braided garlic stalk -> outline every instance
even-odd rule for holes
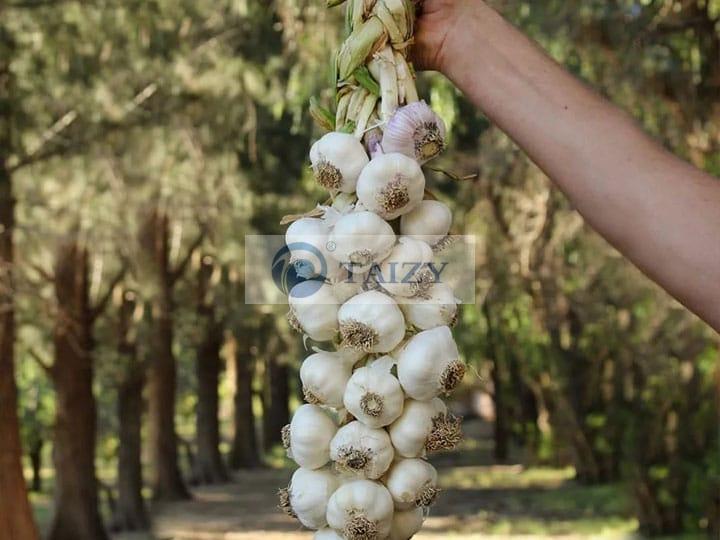
[[[421,166],[445,150],[445,124],[418,96],[413,69],[407,58],[414,31],[415,7],[411,0],[347,0],[346,24],[349,35],[336,56],[337,96],[335,113],[311,103],[311,114],[328,133],[311,148],[310,157],[317,182],[330,192],[332,204],[293,218],[285,239],[298,275],[306,279],[290,290],[288,322],[306,337],[322,345],[304,361],[300,373],[306,399],[282,434],[289,456],[300,465],[287,488],[280,491],[280,507],[315,533],[317,540],[406,540],[419,531],[431,505],[438,498],[437,472],[425,459],[429,452],[453,449],[461,440],[460,419],[450,414],[440,397],[453,391],[464,377],[465,367],[450,330],[457,319],[458,305],[451,288],[441,281],[432,261],[447,244],[452,218],[449,208],[438,200],[426,200],[426,181]],[[328,7],[342,5],[344,0],[327,0]]]

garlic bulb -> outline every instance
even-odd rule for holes
[[[344,540],[342,536],[341,536],[334,530],[329,528],[325,528],[318,531],[314,534],[313,540]]]
[[[341,304],[344,303],[351,298],[365,291],[365,285],[368,281],[367,275],[359,274],[351,274],[345,270],[346,273],[345,278],[332,283],[333,288],[333,292],[335,296]]]
[[[338,329],[337,315],[339,307],[339,303],[333,292],[332,285],[310,280],[299,283],[293,287],[289,296],[290,310],[288,314],[288,320],[291,326],[298,331],[308,335],[312,339],[318,341],[328,341],[334,338]]]
[[[311,355],[302,363],[299,374],[303,387],[303,393],[306,401],[311,404],[318,404],[338,408],[343,406],[343,397],[347,383],[352,373],[352,367],[362,355],[352,350],[344,350],[337,352],[327,352],[318,350],[315,354]]]
[[[380,478],[388,469],[394,458],[394,451],[388,433],[382,429],[373,429],[358,421],[353,421],[339,429],[330,444],[330,457],[338,471],[353,474],[374,480]]]
[[[390,373],[390,369],[382,369],[384,363],[374,364],[357,369],[352,375],[346,386],[343,401],[345,407],[353,416],[364,424],[372,428],[379,428],[389,425],[401,415],[404,402],[404,394],[398,379]]]
[[[289,515],[296,518],[306,527],[310,529],[318,529],[327,525],[326,514],[328,500],[338,487],[340,483],[337,476],[327,469],[312,470],[300,468],[293,475],[288,488],[280,490],[280,506]]]
[[[313,145],[310,151],[310,158],[316,179],[320,185],[332,192],[338,191],[351,194],[356,188],[357,179],[369,160],[362,143],[352,135],[338,132],[332,132],[325,135]]]
[[[307,279],[320,276],[334,281],[341,276],[342,267],[331,258],[327,246],[330,229],[322,218],[302,218],[291,224],[286,232],[285,240],[291,255],[290,263],[294,265],[298,276]]]
[[[460,441],[462,437],[460,419],[448,413],[446,406],[440,399],[436,398],[429,401],[406,400],[402,414],[388,429],[395,451],[399,456],[411,458],[423,456],[427,452],[453,449]]]
[[[393,513],[393,501],[387,489],[379,483],[366,480],[357,480],[346,483],[336,490],[329,500],[327,512],[327,521],[330,527],[338,531],[345,540],[380,540],[388,537],[391,529]]]
[[[405,393],[410,397],[417,400],[428,400],[442,393],[446,394],[454,390],[464,377],[466,368],[465,364],[459,357],[459,353],[451,332],[447,326],[443,326],[421,332],[410,339],[398,355],[398,377]]]
[[[283,429],[283,445],[289,450],[288,455],[301,467],[309,469],[317,469],[327,464],[330,460],[330,443],[337,431],[337,425],[320,406],[305,404],[298,408],[294,415],[290,424]]]
[[[393,515],[391,530],[388,540],[410,540],[415,534],[421,530],[425,518],[423,508],[416,508],[411,510],[399,511],[395,511]]]
[[[391,297],[377,291],[368,291],[355,296],[342,305],[338,312],[339,327],[343,346],[369,353],[385,353],[395,348],[404,338],[406,328],[404,318],[398,305]]]
[[[398,243],[379,267],[379,273],[371,271],[378,283],[392,295],[407,298],[419,296],[424,296],[429,288],[435,280],[435,275],[427,265],[433,261],[433,252],[431,247],[425,242],[408,237],[400,237]]]
[[[403,459],[395,462],[386,476],[385,484],[394,500],[396,509],[406,510],[416,507],[427,507],[433,504],[439,491],[437,487],[437,472],[431,464],[421,459],[411,458],[413,459]]]
[[[452,289],[446,283],[434,283],[428,289],[426,298],[420,297],[406,300],[401,306],[407,322],[421,330],[427,330],[441,326],[452,326],[456,323],[458,311],[458,301],[455,297]]]
[[[358,273],[367,272],[374,264],[379,262],[389,254],[395,243],[396,237],[392,227],[377,214],[367,211],[358,211],[343,216],[338,219],[330,235],[331,256],[338,262],[346,266],[351,272]]]
[[[382,145],[385,152],[398,152],[414,159],[422,164],[438,156],[446,148],[446,127],[442,119],[423,101],[418,101],[407,105],[397,110],[385,127]]]
[[[429,200],[423,200],[410,212],[402,216],[400,226],[401,234],[407,236],[424,241],[434,247],[440,243],[448,236],[452,222],[452,215],[450,210],[447,205],[439,201]]]
[[[386,220],[392,220],[410,211],[423,200],[425,189],[425,178],[421,168],[415,160],[400,153],[388,153],[375,156],[361,173],[357,183],[357,197],[366,209],[376,213]]]

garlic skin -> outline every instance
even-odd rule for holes
[[[368,271],[374,263],[378,263],[388,255],[395,244],[396,236],[391,226],[377,214],[366,210],[362,210],[342,216],[338,219],[330,235],[331,257],[340,264],[345,265],[352,273],[363,273]]]
[[[283,429],[283,443],[288,450],[288,455],[301,467],[312,470],[321,468],[330,461],[330,443],[338,430],[335,423],[325,411],[317,405],[305,404],[298,408],[293,417],[288,429]]]
[[[398,356],[398,377],[405,393],[413,399],[422,401],[431,399],[442,393],[448,394],[457,387],[465,375],[466,367],[459,357],[459,352],[450,330],[447,326],[443,326],[421,332],[410,339]]]
[[[406,400],[402,414],[388,429],[394,447],[397,455],[408,458],[421,457],[428,452],[453,449],[460,441],[462,436],[460,419],[448,413],[447,408],[441,399],[435,398],[429,401]]]
[[[333,281],[341,277],[343,269],[337,262],[332,259],[327,247],[330,230],[323,219],[315,218],[301,218],[290,225],[286,231],[285,240],[291,254],[290,263],[296,266],[298,276],[307,279],[322,277]],[[301,267],[297,268],[300,263],[304,263]]]
[[[352,135],[338,132],[331,132],[322,137],[310,149],[310,159],[317,182],[326,189],[333,192],[351,193],[355,191],[358,178],[362,170],[368,163],[369,159],[361,142]]]
[[[387,370],[383,369],[383,363],[375,364],[380,360],[376,360],[373,364],[357,369],[350,378],[346,386],[343,401],[345,407],[355,418],[371,428],[379,428],[389,425],[397,419],[402,412],[405,397],[398,379]]]
[[[434,273],[426,266],[433,261],[433,252],[431,247],[425,242],[408,237],[400,237],[397,244],[379,267],[379,273],[371,271],[380,285],[393,296],[405,298],[410,298],[418,296],[423,296],[435,280]]]
[[[339,328],[343,347],[359,350],[368,353],[386,353],[395,348],[404,338],[406,326],[402,312],[396,302],[389,296],[377,291],[368,291],[355,296],[343,304],[338,311]]]
[[[446,147],[446,127],[444,121],[423,101],[418,101],[399,108],[390,119],[385,127],[382,145],[385,152],[397,152],[412,158],[422,164],[438,156]]]
[[[290,515],[297,518],[305,527],[315,530],[327,526],[326,515],[327,503],[340,484],[338,477],[327,469],[312,470],[301,468],[296,470],[287,489],[280,491],[280,506]]]
[[[409,540],[417,533],[421,530],[425,518],[423,508],[416,508],[414,509],[394,512],[390,534],[387,540]]]
[[[439,492],[437,488],[438,473],[431,464],[421,459],[412,458],[396,461],[388,472],[384,482],[394,501],[396,510],[407,510],[418,507],[427,507],[433,504]]]
[[[442,326],[454,326],[457,320],[458,312],[458,301],[455,297],[452,289],[446,283],[436,283],[431,285],[427,293],[427,298],[417,298],[409,299],[400,305],[407,322],[420,330],[428,330]]]
[[[356,480],[344,484],[336,490],[329,500],[327,511],[327,521],[330,527],[338,531],[344,540],[378,540],[387,538],[391,531],[393,512],[393,502],[390,494],[385,487],[378,483],[367,480]]]
[[[319,351],[305,359],[301,366],[299,375],[303,386],[303,392],[306,402],[312,404],[325,405],[331,407],[338,408],[343,406],[343,397],[348,381],[351,376],[354,363],[359,355],[353,351],[332,352]]]
[[[335,530],[328,528],[317,531],[313,537],[313,540],[344,540],[342,536],[340,536]]]
[[[428,200],[423,200],[410,212],[401,217],[400,230],[402,235],[424,241],[434,248],[440,243],[448,236],[452,223],[452,215],[449,207],[440,201]]]
[[[353,421],[339,429],[330,444],[330,458],[334,463],[336,469],[340,472],[375,480],[381,477],[389,468],[394,458],[394,450],[388,433],[382,429],[373,429],[358,421]]]
[[[333,292],[332,285],[315,281],[305,281],[294,286],[289,295],[290,310],[288,314],[288,321],[293,328],[307,335],[315,341],[329,341],[334,338],[338,330],[338,322],[337,318],[339,303]]]
[[[384,219],[391,220],[409,212],[419,204],[423,199],[425,191],[425,178],[421,168],[415,160],[400,153],[388,153],[376,155],[363,170],[357,182],[357,197],[366,209],[376,213]]]

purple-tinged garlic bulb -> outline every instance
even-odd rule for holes
[[[418,101],[399,108],[390,119],[385,129],[382,146],[386,153],[397,152],[412,158],[422,164],[436,157],[443,152],[446,146],[446,128],[442,119],[423,101]]]

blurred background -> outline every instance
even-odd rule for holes
[[[341,40],[342,10],[327,10],[321,0],[0,0],[0,539],[78,540],[150,538],[149,526],[156,538],[301,540],[312,536],[276,509],[276,489],[286,484],[292,470],[280,444],[280,431],[302,399],[297,367],[307,352],[285,321],[285,307],[244,305],[244,234],[282,234],[281,216],[306,212],[326,197],[312,181],[306,152],[320,134],[307,112],[311,96],[332,107],[330,59]],[[636,535],[716,539],[720,528],[719,337],[653,285],[588,228],[546,177],[439,74],[420,75],[420,91],[451,127],[450,149],[439,164],[461,176],[478,173],[478,180],[454,181],[428,170],[430,189],[455,211],[456,234],[477,235],[477,305],[464,306],[456,334],[471,371],[451,406],[465,417],[466,439],[459,452],[437,456],[443,493],[418,538],[622,538]],[[569,69],[625,109],[667,147],[712,174],[720,176],[720,0],[506,0],[492,3]]]

